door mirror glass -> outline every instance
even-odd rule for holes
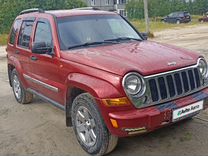
[[[33,44],[32,49],[32,53],[41,54],[47,54],[51,55],[53,50],[53,48],[49,46],[44,42],[37,42]]]

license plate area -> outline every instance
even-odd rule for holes
[[[201,101],[197,102],[187,106],[174,110],[173,109],[172,116],[172,121],[175,122],[181,120],[197,113],[202,110],[203,110],[203,107],[204,101]]]

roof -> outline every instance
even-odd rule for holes
[[[73,9],[71,10],[55,10],[45,11],[45,13],[49,13],[52,14],[57,17],[60,17],[73,16],[90,15],[114,15],[117,13],[107,11],[95,10],[79,10]]]
[[[172,12],[175,13],[188,13],[188,11],[175,11],[177,12]]]

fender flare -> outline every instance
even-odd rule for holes
[[[107,81],[94,77],[85,74],[77,73],[71,73],[73,74],[69,74],[67,78],[67,82],[66,83],[69,88],[72,87],[76,87],[81,89],[91,94],[93,97],[101,99],[102,98],[114,98],[120,96],[121,93],[116,89],[116,87],[111,84]],[[110,89],[110,93],[109,91]]]
[[[8,67],[9,65],[14,66],[15,70],[16,69],[20,79],[24,88],[26,88],[27,85],[25,84],[27,84],[23,76],[23,70],[21,65],[17,58],[13,56],[10,56],[8,59]],[[10,78],[9,76],[9,81],[11,81]]]
[[[70,96],[71,94],[71,89],[76,88],[78,88],[84,91],[84,92],[88,92],[90,94],[94,97],[96,101],[99,101],[99,99],[108,98],[113,98],[122,96],[121,94],[113,85],[106,81],[98,78],[83,74],[79,73],[73,73],[69,74],[66,81],[67,89],[65,96],[66,98],[65,104],[66,118],[66,125],[68,126],[72,126],[71,119],[71,106],[73,101]],[[99,108],[102,115],[102,105],[101,107],[99,102],[98,104],[98,108]]]

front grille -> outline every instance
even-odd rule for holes
[[[185,95],[194,91],[200,88],[202,84],[201,85],[200,77],[199,73],[198,68],[190,68],[192,69],[188,69],[171,73],[157,76],[156,77],[152,77],[147,80],[149,86],[151,97],[151,102],[155,103],[160,102],[164,100],[172,99],[175,97],[179,97]]]

